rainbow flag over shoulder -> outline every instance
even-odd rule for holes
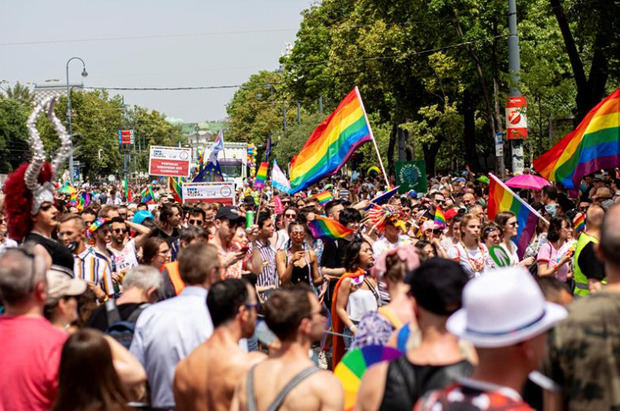
[[[320,205],[324,205],[333,200],[333,196],[330,191],[325,191],[320,193],[319,193],[314,196],[316,198]]]
[[[344,165],[355,150],[364,143],[371,140],[371,133],[369,124],[367,120],[359,91],[356,86],[341,102],[335,110],[316,128],[299,153],[292,159],[290,167],[290,177],[291,193],[296,193],[310,186],[323,178],[335,173]]]
[[[534,168],[547,180],[558,182],[570,189],[579,188],[582,177],[595,172],[603,168],[612,168],[620,166],[620,87],[610,95],[597,104],[583,119],[577,128],[563,138],[548,151],[536,159],[533,163]]]
[[[434,222],[442,227],[446,228],[446,219],[444,214],[442,210],[438,207],[437,207],[435,212],[434,221]]]
[[[268,167],[269,163],[267,162],[262,162],[256,174],[254,185],[254,188],[261,189],[264,187],[266,179],[267,179]]]
[[[171,192],[176,202],[180,203],[184,202],[182,200],[182,192],[181,185],[178,179],[173,177],[168,177],[168,185]]]
[[[517,251],[520,258],[524,255],[525,251],[528,246],[533,235],[539,218],[543,218],[539,214],[497,178],[494,174],[489,174],[490,179],[489,190],[489,198],[488,202],[487,213],[489,220],[494,220],[497,213],[505,211],[511,211],[517,217],[518,229],[517,235],[512,239],[517,246]]]
[[[332,240],[346,237],[346,236],[354,233],[354,231],[344,226],[337,221],[329,218],[317,215],[314,220],[313,220],[307,224],[314,238],[327,239]]]

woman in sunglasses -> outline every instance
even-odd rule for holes
[[[323,278],[319,274],[317,257],[313,250],[308,247],[305,241],[306,232],[305,225],[300,221],[294,221],[288,225],[288,235],[289,239],[287,248],[277,251],[276,258],[276,265],[281,285],[283,286],[290,283],[295,285],[302,283],[317,286],[323,283]]]
[[[527,267],[531,266],[535,261],[535,257],[527,257],[521,261],[519,261],[519,257],[517,253],[517,246],[512,240],[512,238],[517,236],[518,230],[518,222],[515,214],[509,211],[505,211],[503,212],[499,212],[495,217],[495,223],[498,224],[502,231],[502,241],[500,245],[504,250],[510,259],[510,265],[519,265]]]

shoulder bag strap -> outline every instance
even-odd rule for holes
[[[288,394],[300,383],[305,379],[316,372],[320,370],[317,366],[312,366],[303,370],[292,378],[284,387],[270,405],[267,409],[267,411],[275,411],[279,409],[283,401]]]
[[[120,321],[121,319],[120,314],[116,305],[114,299],[109,299],[109,300],[105,302],[106,313],[107,317],[107,326],[109,327],[110,325]]]

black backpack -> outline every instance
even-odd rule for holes
[[[146,303],[142,304],[135,310],[131,314],[126,320],[121,320],[120,313],[113,298],[105,302],[108,326],[105,332],[126,348],[129,349],[133,338],[136,322],[139,316],[150,304]]]

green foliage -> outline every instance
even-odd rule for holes
[[[8,173],[16,168],[23,162],[28,160],[30,156],[29,151],[28,135],[26,125],[26,121],[31,109],[29,105],[20,100],[0,96],[0,173]]]

